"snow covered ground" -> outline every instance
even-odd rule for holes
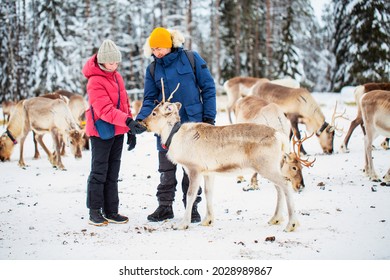
[[[174,219],[159,223],[148,222],[146,216],[155,210],[157,203],[155,195],[159,177],[157,170],[157,153],[155,147],[155,137],[150,133],[138,135],[136,149],[130,152],[124,148],[120,176],[120,213],[129,216],[129,223],[122,225],[111,225],[101,228],[88,225],[88,211],[85,204],[86,196],[86,184],[90,167],[90,151],[84,151],[82,161],[67,155],[63,160],[66,171],[54,170],[41,150],[42,159],[33,161],[33,145],[31,133],[26,143],[25,160],[29,166],[24,170],[17,166],[19,146],[15,149],[10,162],[0,163],[0,257],[2,269],[16,264],[7,260],[164,260],[174,261],[205,260],[233,261],[244,260],[373,260],[386,260],[388,272],[390,256],[390,188],[368,180],[362,172],[364,159],[362,130],[358,127],[352,136],[349,147],[350,153],[340,153],[339,148],[343,137],[335,137],[335,154],[323,155],[318,141],[314,137],[305,142],[305,148],[316,160],[314,167],[304,170],[306,188],[300,193],[293,194],[301,226],[295,232],[287,233],[283,231],[286,221],[279,226],[269,226],[267,222],[275,210],[276,190],[267,180],[261,179],[260,191],[243,192],[242,187],[247,183],[237,184],[234,176],[217,176],[214,203],[216,221],[214,226],[208,228],[193,223],[188,231],[178,231],[171,229],[183,216],[184,210],[181,200],[181,186],[178,187],[174,209],[175,215]],[[314,93],[315,97],[329,122],[336,101],[339,101],[339,110],[346,109],[348,117],[352,120],[356,114],[356,107],[343,102],[352,98],[348,94]],[[386,151],[379,146],[383,136],[375,141],[376,148],[373,153],[376,170],[382,176],[390,166],[390,150]],[[227,124],[226,112],[219,112],[216,125]],[[339,126],[348,129],[349,121],[340,119]],[[198,207],[202,216],[205,212],[205,201]],[[265,241],[267,237],[275,237],[275,241]],[[44,140],[49,143],[48,137]]]

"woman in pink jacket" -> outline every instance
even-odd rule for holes
[[[118,48],[112,40],[105,40],[100,47],[97,54],[94,55],[87,61],[82,70],[84,76],[88,79],[87,88],[88,99],[90,107],[86,112],[86,132],[91,140],[91,171],[88,179],[87,196],[87,206],[89,209],[89,223],[98,226],[107,225],[109,222],[114,223],[124,223],[128,222],[128,218],[118,213],[119,202],[118,189],[118,181],[124,137],[124,133],[128,133],[128,138],[129,150],[134,149],[136,142],[136,135],[143,132],[147,129],[137,122],[133,120],[123,80],[117,69],[121,59],[121,54]],[[107,125],[113,127],[112,135],[106,136],[101,130],[97,130],[95,123],[103,122]]]

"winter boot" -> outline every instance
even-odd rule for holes
[[[110,223],[123,224],[128,222],[128,217],[121,215],[117,213],[109,213],[111,214],[107,214],[103,217]]]
[[[104,218],[100,209],[90,209],[89,214],[90,215],[89,220],[89,224],[97,226],[104,226],[108,225],[108,221]]]
[[[167,219],[172,219],[174,216],[173,210],[171,205],[160,205],[152,214],[148,215],[147,219],[150,221],[155,222],[163,221]]]
[[[192,208],[191,217],[191,223],[199,223],[201,221],[201,217],[197,209],[197,204],[194,204]]]

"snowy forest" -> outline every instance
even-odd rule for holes
[[[90,0],[1,0],[0,21],[0,87],[1,101],[9,99],[18,100],[61,89],[85,94],[86,79],[81,74],[82,66],[106,38],[113,40],[120,47],[123,59],[119,70],[124,78],[129,93],[142,93],[144,72],[151,59],[144,57],[142,47],[153,28],[160,26],[181,31],[186,37],[185,48],[198,51],[206,61],[217,85],[235,76],[252,76],[273,79],[292,77],[313,92],[338,91],[346,85],[353,86],[369,82],[390,82],[390,0],[331,0],[325,7],[321,21],[316,18],[310,0],[205,0],[199,1],[153,0],[149,1],[139,0],[94,1]]]

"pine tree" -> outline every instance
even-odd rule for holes
[[[373,0],[371,1],[357,1],[351,12],[351,17],[354,23],[354,28],[352,29],[351,38],[352,48],[349,49],[352,59],[352,65],[349,69],[348,73],[349,75],[346,84],[355,85],[363,84],[369,82],[390,82],[390,53],[389,49],[390,43],[390,2],[383,0]]]
[[[334,56],[334,67],[331,74],[331,90],[340,91],[342,87],[346,86],[363,84],[369,82],[386,82],[390,80],[390,69],[389,65],[390,57],[389,49],[390,41],[390,35],[387,30],[390,30],[390,6],[389,2],[384,0],[362,1],[342,0],[344,1],[334,1],[330,13],[333,14],[332,26],[329,37],[333,38],[332,42],[331,51]]]

